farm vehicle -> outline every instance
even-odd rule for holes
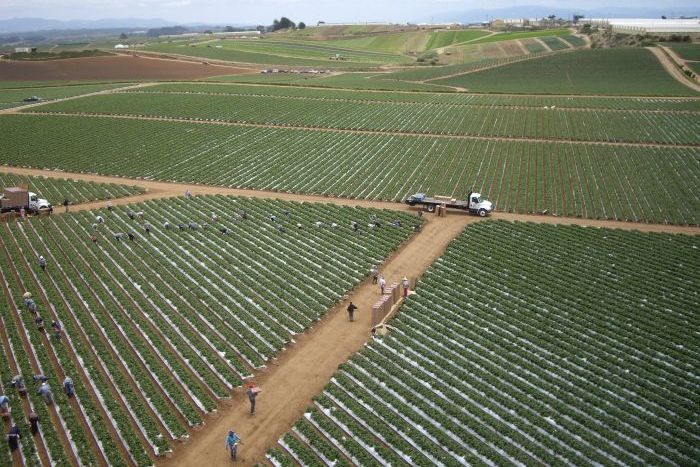
[[[4,189],[0,199],[1,213],[15,211],[19,212],[23,207],[27,213],[32,213],[50,209],[51,205],[46,199],[38,198],[37,194],[29,191],[25,188],[21,187],[9,187]]]
[[[466,200],[460,200],[446,196],[436,196],[430,197],[423,193],[417,193],[405,199],[405,203],[411,206],[422,205],[428,212],[433,212],[437,209],[442,206],[446,208],[453,208],[468,211],[472,214],[477,214],[483,218],[492,212],[493,206],[491,202],[482,198],[480,193],[470,192]]]

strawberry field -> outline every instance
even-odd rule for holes
[[[536,108],[552,107],[558,108],[671,111],[689,111],[700,112],[700,99],[689,97],[658,97],[636,98],[625,97],[553,96],[544,95],[534,96],[474,94],[464,93],[425,92],[382,92],[338,89],[332,90],[308,87],[231,84],[171,83],[146,87],[136,90],[118,91],[122,93],[170,93],[204,95],[216,95],[293,97],[314,100],[347,101],[361,103],[366,101],[377,102],[398,102],[428,104],[443,104],[455,106],[488,106]],[[381,79],[382,74],[374,74],[375,79]],[[338,78],[345,75],[338,75],[331,78]]]
[[[700,357],[697,290],[700,285],[700,243],[696,237],[544,225],[486,222],[469,227],[423,277],[416,290],[393,321],[388,337],[378,337],[341,367],[307,412],[267,455],[273,465],[371,465],[633,465],[695,465],[700,455],[700,430],[697,425],[697,401],[700,396]]]
[[[494,202],[497,210],[513,212],[546,212],[556,215],[698,225],[700,217],[698,195],[700,191],[700,152],[695,148],[612,146],[589,144],[475,140],[422,136],[377,135],[273,128],[261,128],[103,118],[22,115],[0,117],[4,131],[0,138],[0,160],[16,165],[36,165],[39,160],[42,168],[90,172],[131,177],[370,199],[400,200],[418,191],[463,197],[470,189],[478,190]]]
[[[370,266],[378,263],[409,236],[416,217],[376,210],[214,196],[184,200],[161,200],[107,211],[75,213],[0,225],[0,277],[4,306],[0,308],[3,361],[0,367],[3,385],[20,373],[29,387],[29,399],[22,401],[13,388],[1,388],[11,399],[12,416],[21,422],[33,409],[42,419],[42,436],[23,436],[21,454],[28,464],[147,465],[170,449],[174,441],[187,438],[190,428],[195,426],[252,373],[268,364],[295,336],[314,324],[331,306],[368,274]],[[55,405],[46,405],[36,393],[30,376],[44,373],[54,391]],[[31,292],[48,331],[40,332],[21,300],[25,292]],[[65,375],[75,382],[76,398],[67,398],[60,388]],[[60,321],[64,335],[58,340],[49,330],[52,320]],[[384,226],[369,230],[367,220],[369,215],[377,215]],[[35,262],[40,254],[48,259],[47,271],[42,271]],[[358,233],[349,228],[352,220],[361,225]],[[395,219],[403,220],[403,228],[389,225]],[[0,459],[8,460],[7,449],[0,451]],[[131,220],[128,210],[138,211]]]
[[[29,111],[89,114],[102,114],[176,118],[341,129],[408,132],[444,135],[464,135],[488,137],[549,139],[564,140],[677,144],[700,144],[700,121],[695,113],[629,112],[595,110],[577,111],[560,108],[528,108],[492,106],[488,105],[467,108],[445,104],[428,104],[366,101],[358,102],[336,100],[258,96],[147,92],[147,94],[127,93],[94,96],[37,107]]]
[[[678,82],[667,72],[651,52],[643,48],[586,49],[529,60],[475,73],[467,74],[431,81],[432,84],[447,86],[459,86],[475,92],[514,93],[571,94],[662,96],[694,96],[698,94]]]
[[[143,188],[135,186],[86,182],[76,180],[52,178],[37,176],[23,176],[10,173],[0,173],[0,191],[3,187],[26,186],[40,197],[46,199],[54,205],[61,205],[66,198],[72,203],[80,203],[99,200],[110,199],[140,194],[144,192]]]

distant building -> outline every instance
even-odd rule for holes
[[[37,48],[35,47],[18,47],[14,49],[15,53],[35,53],[37,52]]]
[[[128,49],[130,47],[129,45],[121,44],[116,44],[114,47],[114,49]]]

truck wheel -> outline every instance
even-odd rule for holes
[[[430,212],[434,212],[435,210],[435,205],[428,205],[427,207],[427,211]]]
[[[482,208],[483,209],[479,209],[478,213],[480,217],[485,217],[487,216],[487,212],[486,210]]]

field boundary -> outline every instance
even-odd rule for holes
[[[71,205],[69,209],[78,211],[103,209],[108,201],[114,206],[131,204],[150,200],[182,196],[187,190],[193,195],[226,195],[265,199],[276,199],[296,202],[327,203],[345,206],[384,209],[405,212],[415,212],[419,210],[399,202],[338,197],[334,196],[313,195],[284,191],[275,191],[240,188],[232,188],[221,186],[152,180],[87,173],[79,173],[60,170],[7,166],[3,164],[2,171],[21,175],[42,176],[52,178],[67,178],[84,181],[138,185],[146,189],[145,193],[126,197]],[[494,219],[551,224],[574,225],[590,227],[692,235],[700,235],[700,226],[637,222],[608,219],[596,219],[538,214],[512,213],[496,211],[490,216]],[[473,217],[460,213],[452,213],[447,219],[452,219],[464,216],[475,221],[483,220],[478,217]],[[63,210],[57,209],[56,214]]]

